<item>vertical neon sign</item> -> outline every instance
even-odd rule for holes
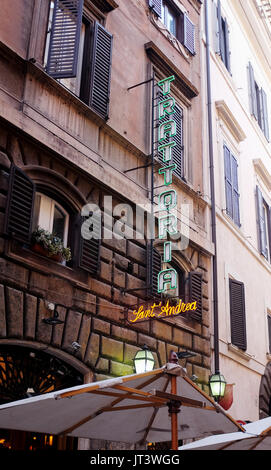
[[[167,118],[167,120],[160,123],[158,131],[158,138],[159,144],[158,151],[162,153],[163,162],[166,164],[159,170],[159,174],[164,176],[164,185],[168,187],[172,184],[172,173],[177,169],[177,165],[172,163],[172,150],[176,145],[173,139],[176,135],[178,131],[176,121],[174,120],[175,106],[175,99],[170,96],[170,83],[176,79],[173,75],[158,82],[158,85],[162,91],[162,98],[158,104],[159,122],[163,119]],[[159,239],[165,239],[169,235],[174,235],[178,233],[177,226],[177,215],[171,211],[177,207],[178,200],[178,196],[175,190],[169,188],[158,196],[158,206],[159,212],[162,212],[166,215],[160,215],[158,221],[159,231]],[[159,271],[158,278],[158,293],[166,292],[169,284],[170,289],[177,289],[178,274],[174,268],[170,268]],[[172,259],[172,241],[164,241],[163,262],[168,264]]]

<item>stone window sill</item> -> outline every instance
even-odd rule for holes
[[[245,351],[244,351],[240,349],[236,346],[230,343],[228,343],[228,350],[235,353],[237,355],[243,359],[249,362],[253,357],[254,356],[250,354]]]
[[[53,275],[59,277],[64,278],[72,282],[74,284],[86,288],[88,281],[88,274],[80,269],[76,269],[63,265],[59,263],[30,250],[29,248],[23,246],[19,243],[11,239],[7,244],[7,248],[5,252],[7,257],[24,265],[28,268],[41,272],[43,274],[52,276]]]

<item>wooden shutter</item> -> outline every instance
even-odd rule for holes
[[[226,211],[228,215],[232,218],[233,218],[233,200],[232,179],[231,158],[231,154],[229,149],[224,144],[224,157],[225,175],[225,179],[226,201]]]
[[[232,344],[245,351],[247,347],[246,330],[245,305],[245,297],[244,284],[235,280],[230,279],[230,305],[231,327],[231,340]]]
[[[259,245],[260,253],[267,258],[268,257],[267,242],[267,229],[265,221],[265,216],[263,202],[263,197],[259,187],[257,185],[256,189],[257,211],[259,240]]]
[[[221,56],[221,57],[223,61],[223,32],[222,23],[221,6],[221,2],[222,1],[218,0],[217,5],[217,10],[218,26],[219,44],[219,52]]]
[[[162,0],[147,0],[149,1],[149,5],[150,9],[152,9],[160,18],[162,15]]]
[[[197,302],[197,310],[191,313],[191,317],[198,321],[201,321],[202,319],[203,302],[202,299],[202,274],[197,272],[190,272],[189,275],[189,297],[188,302]]]
[[[79,243],[78,264],[77,266],[91,274],[95,274],[98,272],[100,263],[100,252],[101,234],[100,217],[95,218],[95,214],[89,215],[92,217],[93,223],[90,228],[91,229],[85,228],[85,230],[83,224],[87,219],[87,217],[80,217],[79,232]],[[93,234],[93,238],[89,239],[84,238],[83,235],[88,236],[89,232]]]
[[[226,17],[225,19],[225,57],[226,61],[225,64],[227,69],[231,74],[231,63],[230,58],[231,52],[230,52],[229,33],[229,28],[228,23]]]
[[[233,203],[233,219],[236,224],[240,227],[240,214],[239,201],[240,197],[238,183],[238,164],[236,159],[232,154],[231,157],[231,161],[232,181],[232,189],[233,193],[232,197]]]
[[[153,253],[153,262],[151,267],[151,244],[147,244],[147,285],[150,286],[148,293],[151,297],[157,297],[161,295],[158,292],[158,276],[162,268],[162,262],[161,255],[158,250],[157,251],[154,247],[152,251]]]
[[[52,22],[51,32],[48,56],[47,65],[46,69],[49,75],[55,78],[68,78],[75,77],[77,72],[78,55],[82,22],[83,6],[83,0],[55,0]]]
[[[190,53],[194,55],[195,53],[195,27],[194,25],[189,18],[187,14],[184,13],[183,18],[183,33],[184,31],[183,38],[183,45],[187,48]]]
[[[269,351],[267,352],[271,353],[271,315],[268,315],[267,317],[268,327],[268,331],[269,347]]]
[[[213,25],[213,45],[215,53],[220,53],[220,32],[218,18],[218,8],[214,0],[212,3],[212,7]]]
[[[90,91],[90,106],[105,119],[108,119],[109,111],[109,101],[110,91],[111,71],[112,47],[113,37],[100,24],[96,22],[94,28],[92,58],[91,88]]]
[[[257,97],[255,81],[254,72],[252,65],[249,61],[248,70],[249,90],[249,94],[250,110],[252,115],[258,120],[257,98]]]
[[[268,115],[267,100],[267,96],[264,90],[262,88],[260,91],[262,114],[262,129],[267,140],[269,141],[269,124]]]
[[[35,191],[35,186],[32,180],[19,168],[13,165],[12,164],[10,175],[7,208],[5,223],[5,232],[9,235],[18,240],[27,243],[30,241],[32,230],[32,219]]]

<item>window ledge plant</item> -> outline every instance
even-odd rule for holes
[[[71,258],[71,252],[70,248],[64,246],[63,241],[58,237],[54,234],[39,227],[32,233],[31,240],[31,249],[36,252],[42,255],[50,258],[54,260],[59,262],[64,261],[69,261]]]

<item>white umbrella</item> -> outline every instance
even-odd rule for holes
[[[174,364],[168,364],[161,368],[147,373],[137,374],[96,382],[13,402],[0,406],[0,427],[4,428],[61,435],[135,443],[171,441],[173,450],[178,449],[178,439],[200,438],[207,435],[235,431],[242,428],[229,415],[204,393],[186,376],[182,367]]]
[[[271,417],[270,417],[245,425],[244,428],[245,432],[237,432],[212,436],[208,437],[180,447],[179,450],[271,450]]]

